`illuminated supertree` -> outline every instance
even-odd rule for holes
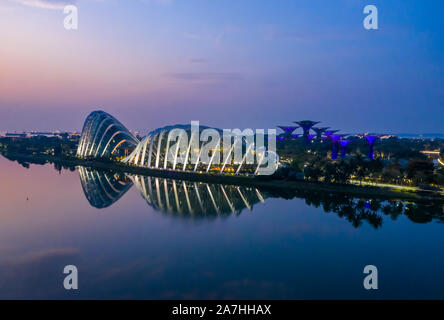
[[[346,136],[346,134],[342,134],[336,135],[332,134],[334,135],[329,135],[329,138],[332,142],[332,152],[331,159],[333,160],[337,159],[338,155],[338,141],[342,140],[340,139]]]
[[[343,160],[346,156],[347,149],[347,145],[352,141],[348,140],[339,140],[339,143],[341,147],[341,157]]]
[[[294,123],[298,124],[303,130],[303,136],[304,138],[308,138],[309,133],[310,129],[315,125],[319,123],[318,121],[304,120],[302,121],[298,121]]]
[[[379,137],[380,136],[374,135],[366,135],[365,137],[369,145],[368,153],[368,157],[369,159],[373,159],[374,157],[374,144]]]
[[[327,137],[329,137],[335,133],[341,130],[327,130],[324,132]]]
[[[318,140],[321,140],[322,138],[323,133],[328,129],[330,128],[328,127],[324,127],[320,128],[314,127],[311,129],[314,130],[316,132],[316,136]]]
[[[292,133],[299,127],[297,126],[278,126],[278,128],[282,129],[284,131],[284,135],[283,138],[293,138],[297,138],[297,134],[296,136]],[[285,139],[281,139],[279,140],[283,140]]]

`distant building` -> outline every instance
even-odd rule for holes
[[[8,131],[5,135],[5,137],[14,138],[26,138],[27,136],[27,134],[25,133],[10,133]]]

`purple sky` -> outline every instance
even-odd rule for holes
[[[335,1],[309,0],[256,1],[214,0],[140,0],[128,1],[106,0],[74,0],[79,10],[79,31],[66,31],[63,27],[63,5],[73,1],[53,0],[4,0],[0,5],[0,130],[80,130],[87,115],[92,110],[101,109],[112,114],[129,128],[146,132],[161,126],[198,120],[204,125],[226,128],[268,128],[278,125],[290,125],[293,120],[310,119],[322,121],[321,125],[340,129],[344,132],[443,132],[444,105],[443,92],[443,18],[444,6],[442,1],[387,0],[381,1],[339,0]],[[379,15],[379,30],[371,31],[363,29],[363,7],[368,4],[377,5]]]

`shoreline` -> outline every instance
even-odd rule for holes
[[[19,161],[28,162],[32,164],[52,163],[67,166],[80,166],[102,170],[133,174],[163,178],[189,181],[252,187],[258,188],[262,190],[281,191],[307,191],[343,194],[365,197],[374,197],[390,199],[397,199],[423,201],[439,201],[444,203],[444,197],[442,192],[422,190],[407,190],[406,186],[390,187],[348,184],[340,185],[319,183],[300,180],[270,180],[266,178],[262,178],[250,176],[241,176],[221,175],[193,172],[137,167],[119,163],[107,163],[98,161],[75,158],[61,158],[50,155],[33,155],[23,154],[1,153],[2,156],[11,161]]]

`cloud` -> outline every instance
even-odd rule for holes
[[[50,9],[55,10],[62,9],[67,5],[72,5],[77,3],[77,0],[11,0],[18,3],[24,5],[39,8],[46,9]]]
[[[211,82],[230,81],[234,81],[242,79],[241,74],[237,73],[224,73],[211,72],[207,73],[171,73],[166,75],[175,79],[184,81],[201,82]]]

